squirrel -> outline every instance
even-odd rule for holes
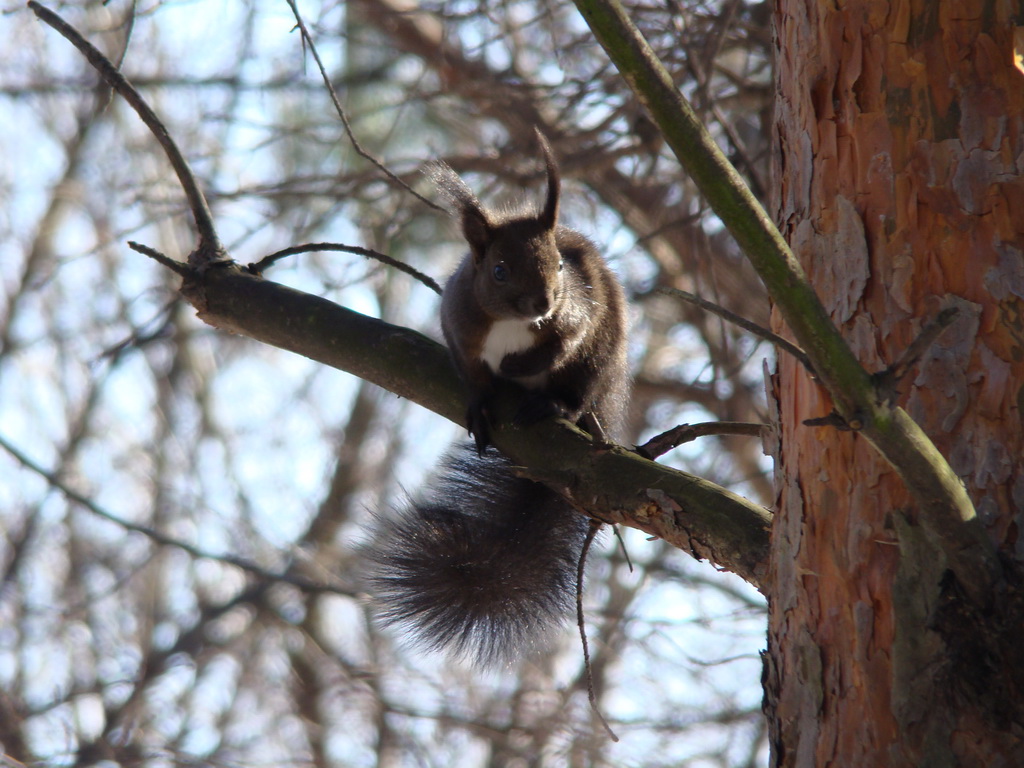
[[[457,174],[445,164],[436,163],[428,173],[453,206],[470,250],[443,289],[440,323],[454,362],[470,393],[466,424],[476,443],[450,452],[425,498],[412,500],[399,514],[377,518],[370,580],[383,622],[409,629],[420,647],[471,657],[481,666],[508,663],[541,644],[547,634],[562,623],[575,604],[576,566],[591,523],[547,486],[516,476],[508,459],[489,448],[492,416],[489,407],[496,379],[509,379],[525,389],[513,422],[523,426],[558,415],[589,430],[599,444],[622,432],[628,398],[627,315],[624,291],[593,243],[580,233],[558,225],[560,174],[548,143],[537,130],[547,176],[547,197],[540,211],[496,212],[484,207]]]

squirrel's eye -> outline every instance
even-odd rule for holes
[[[505,282],[508,278],[508,271],[504,264],[498,263],[494,268],[493,273],[494,277],[497,282]]]
[[[564,264],[564,260],[562,259],[560,259],[558,268],[560,272],[563,270]]]

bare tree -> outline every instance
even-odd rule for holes
[[[617,764],[623,761],[733,765],[763,761],[766,739],[756,683],[765,609],[755,591],[635,532],[624,535],[633,570],[611,538],[591,558],[586,602],[599,704],[623,741],[613,746],[590,716],[578,642],[570,629],[551,655],[489,677],[411,651],[375,627],[360,585],[362,522],[417,485],[459,427],[325,366],[208,328],[178,295],[178,276],[123,246],[129,238],[181,259],[197,245],[192,211],[152,134],[62,38],[20,10],[4,18],[13,45],[3,52],[6,147],[3,344],[0,360],[4,504],[0,741],[13,761],[87,765],[104,759],[126,764]],[[60,12],[126,74],[167,127],[208,201],[219,248],[244,265],[298,244],[330,241],[385,253],[441,281],[461,254],[447,217],[431,207],[420,169],[426,160],[443,158],[494,200],[540,181],[530,135],[537,125],[550,137],[564,169],[569,221],[596,236],[634,294],[635,441],[682,421],[763,422],[762,342],[717,317],[654,290],[667,286],[702,294],[765,324],[768,304],[755,276],[677,166],[651,122],[570,7],[556,4],[407,6],[363,2],[303,9],[302,17],[339,97],[345,128],[286,3],[232,7],[211,31],[195,20],[206,7],[168,2],[137,16],[131,6],[68,5]],[[756,189],[767,183],[768,39],[761,8],[732,4],[686,9],[636,5],[634,15]],[[434,295],[413,277],[360,255],[324,249],[286,256],[262,270],[270,280],[210,267],[189,294],[204,290],[206,317],[227,317],[215,288],[222,277],[262,290],[285,283],[436,338]],[[772,496],[758,439],[723,435],[688,443],[666,460],[767,505]],[[289,325],[313,306],[293,291],[253,298],[236,291],[234,311],[277,344],[322,343],[339,317],[323,303],[324,334]],[[462,413],[443,351],[422,337],[391,335],[405,350],[383,375],[393,384],[418,365],[415,396],[449,415]],[[723,551],[721,531],[692,536],[655,518],[652,533],[733,565],[755,582],[765,573],[764,517],[736,496],[753,544]]]

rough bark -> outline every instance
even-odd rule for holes
[[[975,605],[988,606],[993,587],[1002,581],[1002,567],[964,486],[920,426],[891,400],[887,378],[873,378],[844,339],[790,247],[699,120],[617,0],[576,0],[578,6],[611,58],[661,130],[674,153],[763,280],[784,321],[802,347],[819,383],[831,395],[834,412],[827,419],[859,431],[899,474],[915,502],[922,507],[922,526],[941,548],[958,583]]]
[[[922,510],[913,504],[904,483],[858,434],[802,424],[833,408],[821,386],[783,357],[774,384],[781,435],[778,463],[779,501],[773,539],[769,649],[766,658],[766,707],[773,729],[773,761],[779,765],[1011,765],[1024,759],[1020,651],[1012,646],[1020,625],[1018,530],[1024,510],[1024,452],[1020,408],[1024,392],[1024,272],[1021,159],[1024,148],[1024,75],[1013,65],[1016,4],[966,1],[928,3],[866,0],[841,4],[781,0],[776,15],[778,70],[776,213],[780,227],[857,357],[869,372],[889,367],[940,308],[957,307],[958,317],[899,386],[899,401],[950,462],[1002,556],[1006,575],[986,610],[967,607],[934,536],[922,533]]]

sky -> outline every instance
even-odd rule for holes
[[[299,357],[240,340],[228,344],[191,316],[180,322],[194,337],[189,375],[210,378],[205,410],[161,396],[173,350],[159,344],[117,356],[110,351],[131,335],[156,327],[172,294],[172,283],[158,266],[125,248],[127,238],[188,251],[191,232],[184,216],[169,216],[157,224],[144,223],[157,202],[173,207],[177,184],[158,161],[126,166],[118,147],[147,139],[124,105],[91,136],[55,229],[42,231],[40,222],[67,162],[61,146],[74,128],[73,112],[85,103],[80,86],[58,95],[14,96],[16,89],[61,79],[82,83],[82,60],[56,33],[26,19],[22,5],[4,4],[0,37],[23,42],[0,53],[0,151],[5,160],[0,166],[0,278],[5,292],[0,317],[16,316],[11,335],[15,343],[0,360],[0,436],[44,466],[52,466],[73,436],[74,415],[96,396],[95,413],[66,482],[123,519],[152,523],[152,480],[166,463],[194,468],[161,492],[170,507],[198,505],[192,514],[157,519],[168,532],[212,552],[284,560],[322,497],[332,469],[334,443],[328,438],[344,427],[358,381]],[[664,578],[649,585],[634,609],[644,632],[616,664],[617,695],[608,701],[608,716],[626,721],[648,716],[650,701],[665,698],[699,710],[709,694],[731,696],[739,707],[757,706],[764,616],[719,592]],[[229,193],[277,183],[284,170],[271,139],[279,107],[269,92],[242,91],[240,104],[229,104],[229,93],[165,88],[149,94],[173,134],[204,137],[222,150],[213,158],[197,150],[199,167],[215,168],[214,207],[222,237],[235,252],[262,255],[287,245],[288,232],[261,224],[273,199]],[[40,565],[19,585],[40,634],[61,618],[69,530],[88,529],[84,538],[142,568],[149,549],[117,526],[70,507],[44,481],[0,452],[0,528],[16,531],[36,507],[43,536],[33,551]],[[245,3],[199,0],[143,6],[124,70],[142,78],[172,64],[190,78],[221,76],[238,61],[237,29]],[[0,590],[0,686],[24,676],[28,703],[42,705],[75,684],[75,644],[97,642],[93,625],[79,620],[64,626],[62,635],[26,648],[9,624],[22,618]],[[354,258],[297,260],[274,271],[272,278],[372,315],[381,313],[364,265]],[[170,699],[181,686],[196,688],[184,747],[203,756],[217,735],[211,723],[241,669],[226,655],[199,680],[187,667],[170,672],[157,693]],[[282,69],[301,70],[301,48],[287,4],[261,3],[240,75],[256,83]],[[430,440],[411,439],[396,472],[402,487],[416,489],[459,428],[413,406],[392,402],[390,412],[406,434],[430,436]],[[238,574],[210,562],[196,566],[181,552],[170,552],[191,574],[166,584],[169,616],[152,629],[156,643],[173,643],[175,619],[195,613],[195,584],[214,590],[238,586]],[[88,692],[32,722],[32,739],[51,744],[54,764],[61,764],[69,732],[88,734],[101,727],[103,699]],[[585,223],[629,279],[644,280],[644,261],[630,258],[634,237],[608,216],[598,215]],[[410,288],[406,318],[437,338],[436,298],[423,288]],[[95,564],[87,587],[98,609],[116,611],[117,569]],[[678,554],[672,561],[682,574],[725,582],[755,604],[757,593],[739,580]],[[354,243],[364,235],[359,223],[339,214],[318,231],[323,239]],[[33,243],[46,244],[46,260],[17,305],[13,298]],[[713,469],[714,457],[693,444],[672,459],[693,472]],[[102,679],[130,676],[135,659],[129,651],[103,660]],[[371,765],[372,752],[335,732],[335,750]],[[633,529],[623,536],[632,558],[643,563],[653,545]],[[664,758],[697,760],[703,744],[699,735]],[[439,248],[434,277],[460,257],[460,245]],[[684,658],[688,674],[669,678],[660,671]],[[575,648],[565,654],[563,677],[576,674]],[[426,680],[436,673],[437,659],[417,659]],[[197,441],[190,437],[206,429],[232,439]],[[665,413],[665,420],[702,420],[702,413]],[[616,749],[626,760],[640,745],[626,739]],[[339,62],[344,50],[324,47],[328,67]],[[343,142],[340,126],[325,123],[330,141]],[[92,189],[114,189],[114,200],[96,200]],[[181,440],[165,437],[168,424],[181,431]],[[499,689],[507,683],[498,676],[486,683]],[[97,227],[98,211],[106,212],[105,228]],[[234,120],[219,119],[230,106]],[[380,439],[369,449],[388,450]],[[623,584],[639,577],[622,572]],[[324,18],[336,24],[340,10]],[[299,4],[312,17],[313,4]],[[607,536],[605,552],[617,545]],[[118,697],[116,684],[104,695]]]

